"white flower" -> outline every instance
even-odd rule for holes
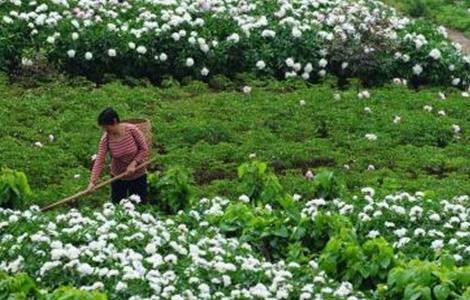
[[[163,53],[161,53],[159,57],[160,61],[164,62],[165,61],[166,61],[168,57],[167,54]]]
[[[168,254],[170,255],[167,255],[164,259],[165,262],[175,264],[177,263],[177,259],[176,255],[172,254]]]
[[[380,235],[380,232],[377,230],[371,230],[367,235],[367,237],[372,239],[375,238]]]
[[[93,273],[94,269],[94,268],[89,265],[90,264],[84,263],[78,265],[77,270],[81,275],[91,275]]]
[[[74,32],[71,34],[72,40],[76,41],[74,40],[77,40],[79,38],[79,34],[77,32]]]
[[[429,56],[436,60],[440,59],[441,57],[441,52],[437,49],[432,49],[430,53],[429,52]]]
[[[368,165],[368,166],[367,170],[371,171],[375,170],[375,166],[373,165]]]
[[[413,70],[413,74],[417,75],[419,76],[423,71],[423,69],[421,65],[417,64],[411,69]]]
[[[117,53],[115,49],[109,49],[108,52],[108,56],[113,57],[114,57],[118,54]]]
[[[444,245],[444,244],[443,240],[434,240],[431,244],[431,248],[434,250],[438,250],[442,248]]]
[[[326,59],[322,58],[318,63],[319,67],[321,68],[325,68],[327,66],[328,62]]]
[[[140,196],[136,194],[133,194],[129,196],[129,200],[133,201],[131,202],[140,203],[141,201],[141,200]]]
[[[48,43],[53,44],[55,43],[55,37],[53,36],[48,36],[46,40]]]
[[[85,59],[87,60],[91,60],[93,58],[93,54],[90,52],[86,52],[85,55]]]
[[[372,197],[375,195],[375,190],[373,188],[369,187],[365,187],[361,189],[361,192],[366,195],[368,195]]]
[[[425,105],[423,108],[425,111],[430,112],[433,110],[432,106],[428,105]]]
[[[50,134],[48,137],[49,141],[52,142],[56,139],[55,138],[54,135]]]
[[[462,92],[461,95],[462,97],[466,98],[470,97],[470,93],[466,92]]]
[[[300,107],[301,106],[304,106],[306,104],[305,100],[301,99],[299,102]]]
[[[11,24],[13,23],[13,19],[7,16],[3,16],[3,22],[7,24]]]
[[[136,48],[136,44],[132,42],[129,42],[128,45],[130,49],[135,49]]]
[[[414,235],[417,237],[421,236],[425,236],[426,232],[425,230],[421,228],[418,228],[414,230]]]
[[[307,63],[304,67],[304,72],[308,74],[312,72],[313,71],[313,67],[311,63]]]
[[[311,298],[311,294],[307,292],[304,292],[300,295],[299,300],[306,300]]]
[[[42,148],[43,146],[43,144],[42,143],[38,141],[39,142],[36,142],[33,144],[37,147]]]
[[[334,100],[338,101],[339,100],[341,99],[341,95],[339,93],[335,93],[334,96]]]
[[[157,246],[156,243],[149,243],[145,248],[146,253],[151,254],[151,255],[156,253]]]
[[[240,196],[239,195],[239,200],[245,203],[249,203],[250,202],[250,198],[246,195],[244,194]]]
[[[79,174],[75,174],[74,177],[76,179],[78,179],[82,176]]]
[[[145,54],[147,51],[146,47],[141,45],[142,46],[138,46],[136,50],[139,54]]]
[[[76,54],[76,51],[72,49],[71,49],[67,51],[67,56],[70,58],[74,58]]]
[[[249,155],[249,159],[253,159],[251,160],[256,159],[256,153],[250,153]]]
[[[347,282],[342,282],[339,288],[338,287],[334,293],[335,296],[341,297],[345,297],[350,294],[351,294],[353,287],[351,283]]]
[[[315,176],[314,175],[312,171],[310,170],[309,170],[305,173],[305,177],[310,180],[313,179],[314,179]]]
[[[294,38],[298,38],[302,36],[302,31],[300,30],[296,27],[295,26],[292,30],[292,35]]]
[[[396,124],[397,124],[401,121],[401,117],[399,116],[395,116],[393,120],[393,123]]]
[[[435,214],[430,215],[429,218],[431,221],[439,222],[441,219],[439,215],[440,214],[433,213]]]
[[[25,58],[23,56],[22,61],[22,65],[27,66],[31,66],[33,65],[33,61],[31,59]]]
[[[256,67],[261,70],[265,68],[266,66],[265,62],[263,60],[259,60],[258,62],[257,60]]]
[[[362,99],[365,98],[370,98],[370,94],[367,90],[363,90],[365,91],[360,91],[362,92],[358,93],[358,98]]]
[[[194,59],[192,58],[187,58],[185,63],[186,67],[192,67],[194,64]]]
[[[402,229],[398,229],[394,231],[394,234],[399,237],[404,237],[407,231],[407,229],[405,228],[400,228]]]
[[[455,124],[453,124],[452,127],[452,129],[455,134],[459,134],[461,130],[460,126]]]
[[[201,70],[201,75],[203,76],[207,76],[209,74],[209,70],[205,67]]]
[[[369,140],[370,141],[375,141],[377,140],[377,136],[374,134],[369,133],[365,135],[365,138]]]
[[[368,113],[372,113],[372,111],[369,107],[365,107],[364,110],[364,112]]]
[[[405,246],[411,239],[407,237],[404,237],[400,238],[398,242],[394,243],[394,247],[399,248],[401,248]]]
[[[295,63],[293,59],[294,58],[287,58],[285,61],[286,65],[289,67],[293,67]]]
[[[115,289],[116,291],[120,291],[126,289],[127,289],[128,285],[127,287],[127,283],[120,281],[116,284]]]
[[[252,90],[253,89],[249,86],[244,86],[242,89],[243,93],[248,94],[250,94]]]
[[[235,43],[238,43],[240,39],[239,35],[237,33],[233,33],[233,34],[228,37],[227,36],[227,41],[231,41]]]
[[[250,288],[250,293],[252,296],[264,299],[270,297],[270,293],[266,286],[261,283],[259,283],[255,286]]]

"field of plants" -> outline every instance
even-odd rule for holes
[[[0,299],[80,300],[141,299],[345,299],[470,300],[470,115],[470,59],[458,44],[449,40],[443,24],[465,32],[464,27],[452,26],[441,12],[450,8],[459,12],[454,21],[467,12],[467,1],[383,1],[398,8],[400,12],[379,1],[367,0],[197,0],[0,0]],[[109,203],[109,187],[48,212],[40,208],[86,188],[102,131],[96,123],[97,114],[106,106],[113,106],[123,118],[147,118],[152,124],[151,156],[157,159],[148,169],[149,204],[133,195],[117,204]]]
[[[470,60],[445,38],[446,33],[442,28],[437,29],[424,21],[415,21],[401,16],[380,1],[370,0],[353,1],[349,0],[309,0],[277,1],[266,0],[246,1],[187,0],[89,1],[35,1],[1,0],[0,19],[2,29],[0,33],[0,67],[13,75],[22,64],[27,70],[51,65],[68,73],[82,75],[98,83],[118,77],[145,77],[158,84],[168,75],[180,80],[188,76],[203,79],[219,74],[230,77],[241,72],[257,72],[259,76],[271,76],[281,79],[298,76],[309,82],[318,82],[327,74],[335,74],[342,86],[349,77],[358,77],[367,85],[386,82],[394,78],[404,78],[415,86],[423,84],[453,85],[465,88],[469,85]]]

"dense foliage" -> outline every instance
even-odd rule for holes
[[[37,1],[1,0],[0,5],[0,68],[14,75],[22,64],[25,72],[53,66],[68,73],[83,75],[99,83],[115,77],[146,77],[159,84],[169,75],[180,80],[188,76],[209,80],[216,74],[233,78],[238,73],[254,71],[261,76],[270,76],[280,79],[298,76],[309,82],[317,82],[328,73],[338,75],[341,86],[349,77],[358,77],[367,85],[382,83],[395,78],[405,78],[415,85],[424,84],[453,85],[465,88],[469,86],[470,60],[445,39],[445,31],[430,24],[401,17],[378,0],[278,1],[257,0],[253,1],[166,0],[110,1]]]

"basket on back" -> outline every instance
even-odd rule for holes
[[[152,138],[151,125],[150,120],[146,119],[132,118],[134,119],[127,119],[120,121],[124,123],[129,123],[134,125],[137,126],[144,136],[149,150],[149,158],[151,155],[152,142]]]

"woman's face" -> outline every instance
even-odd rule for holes
[[[103,125],[102,128],[105,131],[110,134],[114,134],[119,133],[119,129],[118,122],[114,122],[114,124],[107,125]]]

